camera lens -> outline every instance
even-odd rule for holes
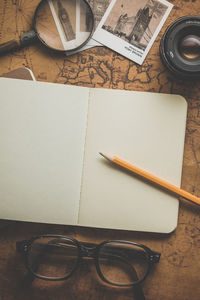
[[[179,19],[169,26],[165,32],[161,40],[160,47],[160,54],[163,61],[166,66],[176,75],[180,77],[193,78],[200,78],[200,17],[196,16],[187,16]]]
[[[200,57],[200,37],[193,35],[188,35],[182,39],[180,43],[180,47],[179,50],[181,55],[184,59],[193,60],[198,60]]]

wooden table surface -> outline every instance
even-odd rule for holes
[[[161,259],[159,263],[143,284],[142,289],[147,300],[200,300],[200,208],[181,199],[179,214],[178,226],[175,232],[168,235],[90,228],[17,222],[11,221],[2,221],[0,231],[0,300],[22,300],[27,299],[31,300],[72,299],[121,299],[125,300],[136,299],[137,290],[130,288],[116,288],[110,287],[101,282],[96,275],[94,266],[84,261],[72,279],[66,281],[55,283],[38,280],[31,280],[27,277],[22,258],[15,250],[15,242],[38,234],[51,233],[68,235],[83,241],[99,242],[109,239],[124,239],[142,243],[157,251],[161,252]],[[19,67],[27,67],[31,69],[38,81],[42,81],[91,87],[100,87],[104,88],[145,91],[179,94],[184,96],[188,103],[188,112],[184,156],[182,182],[182,188],[200,197],[200,90],[199,81],[190,82],[173,77],[162,64],[159,55],[159,43],[165,28],[179,17],[186,15],[197,15],[200,11],[200,0],[169,0],[174,6],[172,11],[142,66],[139,66],[111,50],[104,47],[98,47],[90,49],[70,57],[60,56],[50,53],[38,44],[0,57],[0,74],[10,71]],[[38,0],[0,0],[0,43],[16,38],[22,33],[30,29],[32,17]]]

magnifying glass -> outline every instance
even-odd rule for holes
[[[35,11],[33,21],[32,30],[21,35],[19,41],[13,40],[0,44],[0,54],[6,53],[12,50],[16,50],[28,45],[37,40],[38,40],[49,49],[59,52],[69,54],[83,47],[91,37],[94,26],[94,16],[90,6],[86,0],[42,0],[38,5]]]

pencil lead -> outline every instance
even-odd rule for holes
[[[103,157],[109,161],[112,161],[113,160],[112,157],[109,156],[101,152],[98,153],[103,156]]]

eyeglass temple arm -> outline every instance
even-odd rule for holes
[[[109,248],[111,251],[117,249],[125,249],[130,252],[129,255],[131,255],[131,256],[136,253],[139,253],[147,258],[150,262],[151,263],[158,263],[160,258],[160,253],[150,250],[151,251],[147,251],[148,255],[148,257],[146,257],[144,252],[143,251],[139,249],[135,250],[131,249],[128,248],[123,245],[123,248],[119,246],[113,246],[107,245],[107,249]],[[16,250],[22,253],[26,253],[27,249],[28,251],[29,240],[23,240],[25,241],[17,242],[16,243]],[[59,247],[67,249],[65,245],[58,244],[54,244],[56,242],[61,242],[61,240],[62,239],[59,238],[52,240],[48,245],[56,246]],[[97,244],[85,242],[81,242],[79,243],[85,247],[92,248],[98,247],[97,246]],[[53,241],[53,244],[50,244],[52,243]]]
[[[55,244],[60,240],[54,239],[56,240],[53,240],[49,243],[45,245],[41,243],[38,243],[35,245],[40,246],[43,251],[40,253],[44,253],[50,245],[51,248],[52,246],[56,248],[61,248],[74,251],[68,246],[63,245],[59,244]],[[17,251],[21,252],[22,253],[26,253],[28,245],[27,244],[28,241],[23,241],[21,242],[17,242],[16,245]],[[101,254],[105,257],[116,257],[120,258],[122,256],[117,255],[111,251],[108,254],[108,252]],[[96,245],[95,244],[83,243],[80,244],[84,244],[85,248],[86,247],[90,246],[89,247],[93,248],[92,246]],[[71,253],[74,254],[74,252]],[[111,250],[113,249],[108,249]],[[51,249],[52,251],[52,248]]]
[[[26,253],[28,249],[28,247],[31,243],[30,244],[29,240],[25,240],[21,241],[17,241],[16,244],[16,249],[17,251],[22,253]],[[66,246],[60,244],[56,244],[54,243],[59,241],[59,239],[56,239],[51,241],[45,246],[54,246],[62,248],[65,248],[66,250]],[[44,245],[43,246],[45,245],[42,243],[37,243],[37,245],[42,245],[40,246]]]
[[[120,249],[124,249],[132,254],[135,253],[139,253],[146,257],[144,252],[143,251],[143,250],[138,249],[134,249],[134,250],[127,247],[123,245],[123,247],[110,245],[108,245],[105,247],[112,249],[110,250]],[[149,255],[148,260],[153,263],[158,263],[161,255],[160,253],[149,249],[151,251],[147,251],[147,252]],[[87,247],[95,247],[98,245],[96,244],[85,242],[81,242],[81,244]]]

